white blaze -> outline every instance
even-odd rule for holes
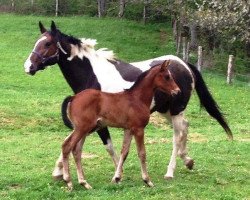
[[[31,53],[27,59],[24,64],[25,72],[28,73],[30,72],[30,68],[32,64],[31,59],[30,59],[32,55],[33,54]],[[44,36],[42,37],[38,40],[37,41],[35,44],[34,48],[33,48],[32,52],[34,51],[35,51],[36,48],[40,42],[47,39],[47,38],[48,37]]]

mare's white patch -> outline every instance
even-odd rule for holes
[[[105,92],[111,92],[113,93],[122,91],[129,88],[133,85],[133,82],[129,82],[124,80],[120,74],[109,60],[113,60],[114,56],[113,51],[106,51],[108,50],[103,48],[96,51],[94,48],[95,44],[96,44],[96,40],[86,39],[82,39],[82,44],[80,48],[76,46],[72,45],[71,48],[71,55],[68,59],[70,60],[77,56],[82,59],[84,57],[88,58],[92,66],[94,72],[101,86],[101,90]]]
[[[31,59],[30,59],[32,55],[32,53],[30,53],[29,57],[27,59],[24,64],[25,72],[28,73],[30,72],[30,68],[32,65]],[[40,40],[39,38],[35,44],[33,49],[32,52],[35,51],[36,48],[40,42],[47,39],[47,38],[48,37],[44,36],[40,38]]]

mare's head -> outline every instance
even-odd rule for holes
[[[166,60],[160,65],[156,66],[151,70],[155,70],[156,72],[155,79],[154,77],[154,82],[155,88],[160,90],[165,93],[169,95],[175,95],[179,93],[180,92],[180,88],[178,86],[175,82],[169,70],[168,71],[168,67],[170,64],[170,60]]]
[[[25,72],[31,75],[34,75],[37,71],[45,69],[47,66],[56,64],[59,60],[59,56],[68,54],[66,53],[71,51],[70,50],[70,45],[64,44],[61,43],[62,34],[56,27],[55,23],[52,20],[51,26],[51,30],[47,31],[47,30],[40,21],[39,26],[41,34],[39,38],[36,42],[34,47],[32,51],[24,64]]]

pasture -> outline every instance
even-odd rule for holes
[[[178,159],[174,180],[168,181],[163,179],[172,150],[172,136],[173,130],[158,115],[154,115],[146,130],[146,144],[148,172],[156,187],[152,188],[147,188],[141,180],[139,163],[134,142],[132,144],[130,153],[124,165],[124,175],[122,183],[118,185],[110,183],[114,173],[114,166],[97,134],[90,135],[86,140],[84,147],[84,168],[88,182],[93,186],[93,190],[88,191],[77,184],[76,171],[71,158],[71,170],[74,187],[72,192],[67,191],[65,183],[52,180],[51,175],[55,162],[59,154],[63,140],[70,132],[62,123],[60,113],[61,103],[65,96],[72,94],[57,66],[52,67],[38,73],[33,77],[25,74],[23,64],[31,51],[36,40],[39,35],[38,23],[39,19],[48,27],[53,18],[62,31],[75,36],[97,39],[99,48],[106,47],[113,50],[119,58],[128,61],[134,61],[175,53],[174,44],[171,38],[171,29],[165,25],[144,25],[124,20],[104,19],[81,17],[64,17],[60,18],[31,16],[21,16],[6,14],[0,14],[0,127],[0,199],[145,199],[250,199],[250,152],[250,89],[249,84],[235,80],[233,85],[227,85],[224,77],[218,74],[205,71],[203,76],[210,90],[225,114],[234,135],[234,141],[228,141],[223,129],[204,111],[200,109],[197,94],[193,95],[187,110],[186,116],[190,123],[188,147],[191,156],[195,161],[195,168],[191,171],[185,168],[180,159]],[[111,134],[116,150],[120,151],[123,134],[121,130],[111,129]]]

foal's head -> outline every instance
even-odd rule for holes
[[[168,94],[169,95],[175,95],[179,93],[180,91],[180,90],[178,86],[175,82],[171,74],[168,69],[169,63],[170,65],[170,60],[166,60],[160,65],[153,68],[158,71],[154,79],[154,83],[155,87],[156,88]]]
[[[33,49],[33,50],[27,59],[24,65],[25,69],[25,72],[31,75],[34,75],[37,71],[45,69],[47,66],[56,64],[59,60],[59,56],[69,54],[66,52],[70,52],[70,45],[69,45],[65,43],[62,44],[62,34],[56,27],[55,23],[52,20],[51,26],[51,30],[49,31],[48,32],[41,22],[39,22],[39,26],[41,34],[40,38],[37,40]]]

